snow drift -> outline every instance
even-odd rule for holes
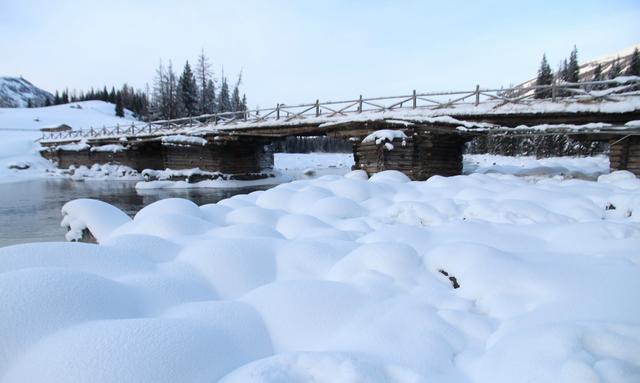
[[[183,199],[167,199],[148,205],[131,220],[106,204],[76,200],[65,207],[66,220],[94,230],[100,245],[76,243],[29,244],[0,248],[0,382],[52,381],[61,382],[285,382],[638,382],[640,370],[640,180],[625,171],[600,176],[597,181],[553,178],[522,179],[511,175],[476,174],[411,182],[403,174],[389,170],[369,178],[360,171],[299,181],[201,206]]]

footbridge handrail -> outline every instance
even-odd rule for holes
[[[258,124],[270,122],[285,125],[291,120],[318,119],[329,120],[333,118],[369,112],[385,112],[412,109],[434,110],[467,107],[483,112],[479,107],[484,105],[494,109],[509,104],[532,104],[538,102],[551,102],[556,103],[581,102],[619,101],[627,97],[640,95],[640,76],[625,76],[610,80],[572,83],[564,82],[555,82],[549,85],[532,85],[495,89],[482,89],[478,84],[474,90],[429,92],[419,93],[415,91],[406,95],[365,98],[360,96],[351,100],[316,102],[296,105],[278,104],[274,107],[232,112],[225,112],[195,116],[146,122],[141,121],[133,122],[129,125],[122,125],[56,132],[43,132],[41,141],[71,141],[90,138],[144,137],[177,133],[187,128],[212,126],[217,129],[245,124]]]

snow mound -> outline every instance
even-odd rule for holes
[[[517,381],[568,382],[602,381],[637,382],[640,369],[640,181],[628,171],[618,171],[589,180],[556,176],[518,177],[508,170],[501,172],[485,172],[413,182],[400,172],[386,171],[368,178],[361,171],[301,180],[202,206],[183,199],[167,199],[148,205],[132,219],[114,207],[98,201],[76,200],[64,206],[65,220],[75,237],[82,227],[91,230],[100,244],[70,243],[29,244],[0,248],[0,382],[50,381],[71,382],[196,382],[209,381],[238,382],[445,382],[504,383]]]
[[[386,130],[381,130],[375,131],[370,134],[363,139],[361,143],[365,143],[374,142],[378,145],[385,142],[390,142],[395,139],[399,139],[403,140],[407,138],[406,134],[402,131],[398,130],[390,130],[384,129]]]

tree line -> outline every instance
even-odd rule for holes
[[[538,72],[535,85],[551,85],[554,81],[561,82],[575,83],[580,81],[580,66],[578,60],[578,51],[575,45],[568,58],[565,58],[555,73],[554,73],[549,65],[545,53],[543,56]],[[624,62],[618,57],[611,61],[606,73],[602,63],[598,63],[594,69],[591,78],[583,79],[586,81],[600,81],[609,79],[613,79],[620,76],[640,76],[640,53],[637,47],[631,56],[627,69],[623,71]],[[534,97],[539,99],[552,97],[552,93],[551,89],[535,89],[534,93]]]
[[[166,65],[161,61],[156,71],[153,86],[150,91],[148,84],[145,90],[135,89],[126,83],[119,89],[113,87],[109,90],[105,87],[97,90],[92,87],[89,91],[71,92],[67,89],[60,92],[56,90],[52,100],[47,99],[45,106],[64,104],[77,101],[99,100],[115,104],[115,115],[123,117],[125,109],[131,110],[136,118],[147,120],[171,119],[217,113],[234,112],[243,112],[247,110],[247,99],[245,94],[241,92],[242,71],[231,85],[223,72],[218,79],[214,75],[210,61],[203,50],[198,57],[196,65],[193,69],[187,60],[181,73],[177,75],[171,61]]]

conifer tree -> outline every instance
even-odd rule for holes
[[[577,55],[578,51],[575,45],[570,55],[569,60],[566,71],[566,75],[565,80],[571,83],[575,83],[579,82],[579,72],[580,70]]]
[[[231,107],[232,111],[236,112],[241,111],[242,103],[241,97],[240,96],[239,83],[236,83],[233,90],[231,100]]]
[[[629,65],[625,73],[625,75],[630,76],[640,76],[640,53],[638,49],[639,48],[635,48],[631,57]]]
[[[218,100],[217,104],[218,108],[218,112],[223,113],[232,111],[231,101],[230,99],[229,88],[227,79],[223,74],[222,81],[220,91],[218,95]]]
[[[595,67],[594,71],[592,81],[602,81],[603,79],[602,66],[600,63]],[[595,85],[594,84],[593,89],[597,90],[602,89],[602,85]]]
[[[601,81],[603,80],[602,65],[599,63],[594,70],[592,81]]]
[[[247,105],[247,101],[246,94],[243,94],[241,105],[241,109],[242,111],[246,111],[248,110]]]
[[[116,96],[115,111],[115,115],[119,117],[124,117],[124,110],[122,96],[120,92],[118,92]]]
[[[550,67],[544,54],[543,56],[538,73],[536,81],[536,86],[551,85],[553,81],[553,75]],[[535,89],[534,94],[534,98],[539,99],[547,98],[551,97],[551,89]]]
[[[199,114],[206,114],[214,112],[211,106],[211,98],[215,99],[215,91],[214,84],[212,80],[213,75],[209,61],[203,50],[201,50],[201,54],[199,56],[195,75],[197,79],[199,102]]]
[[[206,84],[206,86],[203,90],[204,99],[204,103],[203,114],[210,114],[215,113],[217,109],[216,106],[216,101],[215,88],[214,84],[213,79],[209,79]]]
[[[621,61],[618,56],[617,58],[612,61],[610,68],[606,77],[610,80],[614,79],[622,75],[622,66]],[[610,88],[616,87],[616,83],[612,83],[607,86]]]
[[[194,116],[198,114],[198,91],[195,77],[187,60],[182,74],[179,79],[178,90],[178,101],[180,108],[178,115],[181,117],[188,116]]]
[[[569,72],[568,63],[567,59],[565,58],[561,64],[559,69],[558,70],[558,78],[563,81],[567,81]]]
[[[611,66],[608,73],[608,79],[613,79],[621,75],[622,71],[622,67],[619,58],[617,58],[612,61]]]

